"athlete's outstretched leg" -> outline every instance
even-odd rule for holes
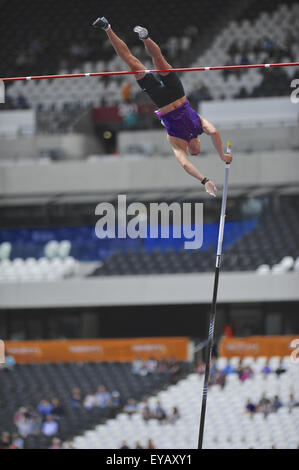
[[[148,38],[143,41],[145,46],[145,48],[149,55],[151,56],[155,69],[159,70],[164,69],[172,69],[171,65],[167,62],[162,53],[160,48],[152,39]],[[161,72],[160,75],[166,75],[170,72]]]
[[[172,69],[171,65],[167,62],[162,53],[160,48],[153,40],[148,37],[148,31],[144,28],[139,26],[135,26],[134,30],[139,36],[139,38],[144,42],[145,48],[149,55],[151,56],[155,69],[161,70],[162,69]],[[162,72],[161,75],[166,75],[170,72]]]
[[[104,29],[113,47],[118,55],[128,66],[132,70],[145,70],[146,68],[131,52],[125,42],[120,39],[114,32],[106,19],[104,17],[96,20],[92,25],[99,28]],[[145,73],[137,73],[139,74],[134,76],[137,80],[143,78],[145,75]]]

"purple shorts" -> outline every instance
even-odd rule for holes
[[[159,111],[155,111],[155,112],[161,121],[162,124],[166,129],[168,135],[180,138],[188,142],[192,139],[203,133],[200,117],[190,105],[188,98],[184,103],[174,110],[167,113],[163,114]]]

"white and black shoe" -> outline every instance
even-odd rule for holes
[[[134,27],[133,31],[139,35],[139,39],[142,40],[144,40],[148,38],[149,34],[148,35],[148,30],[146,28],[139,26],[135,26],[137,27]]]
[[[103,18],[98,18],[97,21],[96,19],[92,25],[94,27],[98,29],[100,28],[106,31],[111,27],[108,21],[105,17],[101,17]]]

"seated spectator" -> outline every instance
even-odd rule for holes
[[[15,432],[12,436],[11,448],[18,449],[23,449],[24,445],[24,440],[16,433]]]
[[[25,413],[27,412],[27,408],[25,407],[20,407],[17,411],[14,416],[14,423],[17,428],[19,420],[23,418],[24,414]]]
[[[281,358],[280,363],[278,367],[275,371],[275,372],[278,377],[279,375],[286,372],[286,369],[284,365],[283,366],[283,361]]]
[[[89,409],[91,409],[97,406],[97,402],[96,395],[95,393],[87,394],[83,401],[83,404],[84,408]]]
[[[4,363],[5,369],[6,371],[10,371],[13,370],[16,363],[16,362],[13,356],[9,355],[7,356],[5,356],[5,365]]]
[[[132,373],[138,375],[146,375],[147,372],[144,366],[144,364],[140,357],[136,357],[136,358],[132,363]],[[144,371],[145,373],[145,374],[143,373]]]
[[[140,441],[137,440],[135,444],[135,449],[143,449],[143,447],[140,442]]]
[[[73,389],[71,400],[71,405],[74,407],[79,407],[82,405],[82,401],[81,392],[80,388],[77,387]]]
[[[165,421],[167,417],[166,413],[162,406],[160,401],[158,400],[156,403],[156,405],[153,410],[153,416],[161,422],[161,423]]]
[[[222,386],[221,387],[221,388],[225,388],[224,387],[226,383],[226,375],[220,371],[219,370],[215,376],[214,380],[214,384]]]
[[[263,394],[260,400],[257,405],[257,411],[263,413],[266,418],[269,413],[270,413],[272,409],[271,402],[266,396],[267,395]]]
[[[123,411],[123,412],[128,414],[129,415],[135,414],[137,410],[137,405],[135,399],[131,398],[129,400],[128,398],[127,404],[124,406]]]
[[[31,412],[31,423],[32,421],[31,429],[31,434],[37,435],[39,434],[41,430],[42,420],[40,416],[37,412],[33,412],[32,414]]]
[[[29,414],[30,413],[25,412],[22,417],[18,420],[17,425],[18,432],[20,436],[24,438],[31,434],[33,430],[33,423],[32,419]]]
[[[117,408],[121,407],[121,400],[120,393],[116,390],[112,392],[111,396],[111,400],[112,406],[116,407]]]
[[[126,440],[123,440],[121,445],[120,449],[130,449],[130,446],[129,448],[128,444]]]
[[[211,358],[210,369],[210,377],[213,377],[216,373],[217,372],[216,359],[217,358],[213,357]]]
[[[168,372],[168,363],[166,359],[165,358],[161,358],[158,362],[157,364],[156,371],[157,373],[161,373],[163,374]]]
[[[147,442],[147,449],[155,449],[155,446],[152,439],[149,438]]]
[[[229,363],[221,370],[222,373],[228,375],[226,374],[236,373],[236,369]]]
[[[169,363],[169,370],[171,374],[173,377],[178,376],[181,371],[181,366],[178,361],[175,360],[175,358],[170,358]]]
[[[264,366],[261,371],[262,374],[263,372],[264,376],[265,376],[273,371],[272,370],[270,367],[269,363],[267,362]]]
[[[0,449],[9,449],[9,448],[11,444],[11,440],[9,432],[4,431],[1,433],[0,442]]]
[[[283,406],[281,401],[278,396],[279,395],[275,395],[273,400],[271,404],[272,406],[272,410],[275,412],[281,407]]]
[[[256,406],[249,398],[247,401],[246,407],[246,411],[251,415],[253,415],[256,411]]]
[[[52,404],[52,410],[51,415],[55,418],[53,419],[58,419],[64,415],[64,409],[60,402],[58,398],[53,398],[51,402]]]
[[[167,422],[171,424],[173,424],[180,418],[180,414],[177,407],[173,407],[171,412],[167,419]]]
[[[72,440],[70,439],[66,441],[63,444],[62,448],[65,449],[73,449],[73,447]]]
[[[200,360],[197,366],[196,371],[199,375],[203,375],[205,372],[205,365],[204,361]]]
[[[109,392],[107,391],[105,386],[103,385],[102,385],[98,387],[98,391],[96,394],[96,400],[97,406],[101,408],[105,408],[111,406],[111,396]]]
[[[142,413],[142,417],[144,421],[147,421],[154,418],[154,416],[148,405],[147,405],[143,408]]]
[[[151,357],[146,361],[145,366],[148,373],[154,373],[156,370],[157,364],[157,360],[152,357]]]
[[[296,400],[293,393],[292,392],[289,396],[289,400],[287,404],[286,405],[288,408],[290,413],[291,411],[294,407],[295,407],[299,406],[299,401],[296,401]]]
[[[58,432],[58,424],[51,415],[48,415],[45,422],[43,423],[42,428],[42,433],[47,436],[53,436],[57,434]]]
[[[239,377],[242,382],[243,382],[249,378],[251,378],[253,374],[253,370],[248,366],[246,367],[244,367],[242,371],[240,373]]]
[[[62,449],[62,444],[60,439],[58,438],[53,438],[52,441],[52,445],[48,448],[51,449]]]
[[[16,107],[20,109],[28,109],[29,107],[28,103],[25,97],[21,94],[19,94],[16,100]]]
[[[37,407],[37,410],[41,418],[44,419],[49,415],[51,414],[53,406],[52,406],[48,400],[42,399]]]

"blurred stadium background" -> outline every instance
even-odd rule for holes
[[[218,198],[212,200],[176,163],[151,103],[139,90],[132,76],[117,76],[105,78],[16,81],[6,86],[6,101],[0,107],[0,338],[6,342],[6,363],[0,371],[0,448],[115,448],[123,447],[196,448],[202,387],[203,361],[207,335],[224,169],[208,139],[202,136],[202,154],[190,159],[218,185]],[[224,141],[232,139],[234,159],[231,170],[216,323],[214,356],[206,419],[204,448],[298,448],[299,412],[298,362],[291,360],[291,340],[298,338],[299,210],[298,105],[290,101],[292,79],[299,78],[298,67],[286,68],[180,73],[187,95],[195,109],[219,128]],[[126,70],[103,34],[93,31],[90,25],[99,16],[105,15],[120,35],[149,69],[153,67],[132,30],[136,24],[146,25],[172,65],[182,67],[299,61],[299,1],[264,0],[163,2],[103,1],[24,2],[2,0],[0,77]],[[181,239],[96,239],[94,228],[97,220],[94,209],[99,202],[117,203],[117,194],[126,194],[128,202],[204,202],[204,244],[200,250],[185,250]]]

